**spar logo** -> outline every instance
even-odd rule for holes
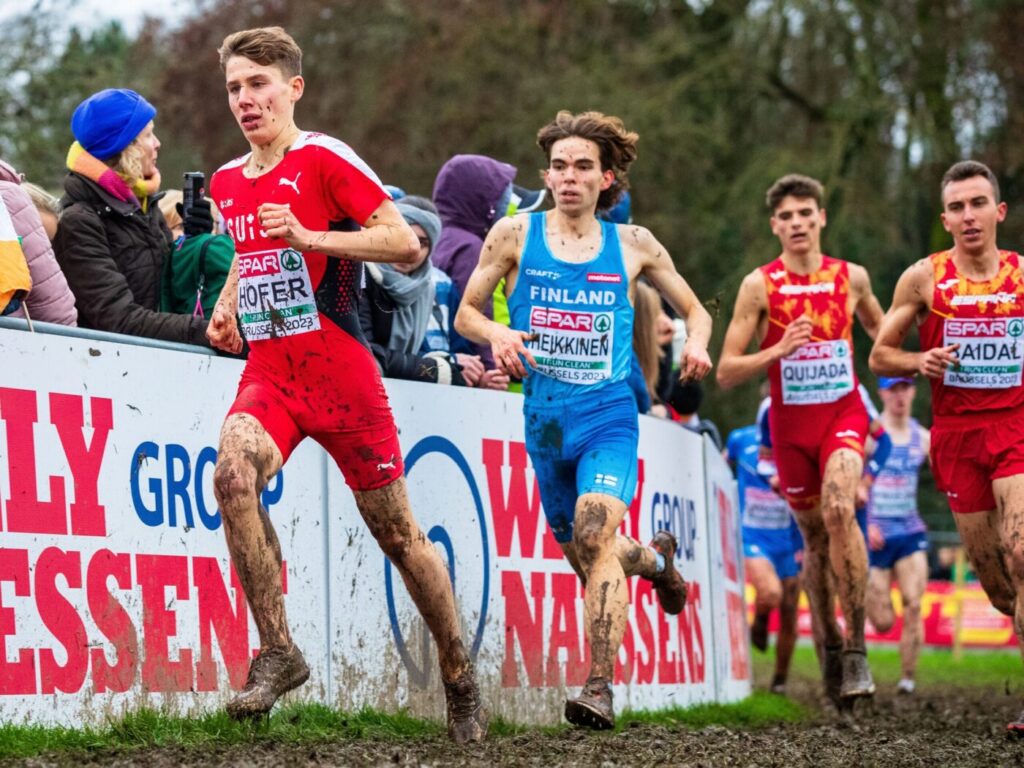
[[[440,549],[447,566],[457,604],[464,610],[464,626],[475,628],[469,638],[471,658],[475,660],[481,645],[486,624],[490,585],[490,554],[484,505],[476,480],[465,457],[455,444],[442,436],[428,436],[419,441],[405,457],[405,470],[414,511],[429,540]],[[396,593],[394,572],[390,562],[385,556],[385,590],[389,621],[399,654],[409,674],[410,683],[422,688],[430,686],[432,663],[430,635],[403,586]],[[475,513],[476,525],[468,518]]]
[[[589,332],[595,328],[601,332],[602,328],[597,328],[597,323],[603,321],[605,331],[611,325],[607,315],[597,315],[587,312],[575,312],[549,308],[540,306],[534,306],[531,311],[531,326],[535,328],[548,328],[561,331]]]
[[[994,319],[947,320],[945,328],[947,336],[964,338],[975,337],[984,337],[1003,336],[1020,337],[1024,331],[1024,320],[1019,318],[1007,319]]]
[[[292,249],[285,249],[281,255],[281,265],[285,270],[293,272],[302,269],[302,258],[299,252]]]
[[[839,357],[846,355],[845,345],[837,344],[833,350],[833,345],[828,343],[820,344],[811,343],[803,346],[794,351],[788,358],[790,360],[819,360],[830,359],[834,356]]]

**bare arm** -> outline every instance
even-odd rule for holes
[[[455,330],[469,340],[482,344],[490,344],[495,362],[504,373],[521,378],[528,374],[521,360],[520,354],[534,367],[537,363],[525,345],[530,333],[509,328],[486,317],[483,308],[502,278],[507,276],[518,264],[525,233],[525,217],[506,217],[499,220],[488,234],[482,247],[480,260],[470,277],[455,319]]]
[[[358,231],[311,231],[302,226],[287,204],[263,203],[258,210],[260,222],[268,238],[283,238],[291,247],[303,252],[314,251],[335,257],[361,261],[411,263],[419,253],[419,243],[415,235],[391,200],[384,200],[363,224],[364,228]]]
[[[884,313],[880,304],[872,289],[868,272],[864,267],[850,264],[850,271],[851,286],[859,300],[855,306],[855,312],[866,332],[872,340],[876,338],[882,322]]]
[[[680,380],[702,380],[711,369],[712,365],[707,349],[712,329],[712,319],[684,278],[679,274],[667,252],[649,231],[641,227],[636,227],[637,243],[641,258],[641,271],[668,302],[686,322],[687,337],[680,360]]]
[[[236,354],[242,351],[242,339],[237,323],[237,311],[238,259],[236,253],[213,311],[206,333],[208,339],[214,348]]]
[[[934,287],[934,272],[929,260],[921,260],[906,270],[900,278],[895,289],[892,305],[884,318],[869,359],[869,367],[878,376],[908,376],[918,372],[933,378],[942,376],[948,366],[957,362],[955,354],[958,345],[934,348],[925,352],[911,352],[901,348],[916,319],[929,309],[925,297],[930,296]]]
[[[732,318],[726,333],[717,373],[717,381],[723,389],[732,388],[764,372],[770,366],[810,340],[813,324],[807,316],[801,316],[787,326],[782,339],[772,346],[747,355],[748,349],[756,334],[762,317],[767,311],[767,295],[764,285],[764,279],[759,270],[755,270],[745,277],[738,293]]]

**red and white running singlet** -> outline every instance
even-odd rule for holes
[[[1024,364],[1024,279],[1021,272],[1019,254],[1000,250],[998,272],[991,280],[980,282],[971,281],[958,272],[950,250],[930,255],[934,271],[934,287],[931,312],[919,328],[922,351],[957,343],[959,364],[947,370],[943,378],[931,378],[933,411],[937,424],[943,417],[1011,410],[1024,406],[1024,384],[1021,377]]]

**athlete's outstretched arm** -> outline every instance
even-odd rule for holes
[[[955,352],[959,345],[934,348],[925,352],[913,352],[902,349],[903,344],[915,321],[923,317],[930,307],[925,297],[930,297],[934,287],[934,270],[929,260],[923,259],[904,271],[896,286],[892,304],[883,321],[869,358],[869,368],[878,376],[907,376],[919,372],[934,379],[943,375],[947,367],[957,362]]]
[[[744,278],[737,296],[732,318],[726,332],[717,372],[717,381],[723,389],[732,388],[764,372],[771,365],[810,340],[813,324],[807,316],[801,316],[788,325],[781,340],[773,346],[747,355],[747,350],[754,339],[762,318],[767,312],[767,295],[761,270],[755,270]]]
[[[643,257],[641,271],[683,319],[686,323],[687,337],[680,360],[680,379],[684,381],[693,380],[700,381],[710,372],[712,365],[707,349],[712,329],[712,319],[684,278],[679,273],[665,249],[647,229],[642,227],[633,227],[634,239]]]
[[[866,269],[859,265],[850,264],[850,275],[851,285],[858,299],[855,309],[855,313],[869,337],[873,340],[877,337],[884,315],[880,302],[874,294],[871,286],[870,277]]]
[[[362,225],[363,229],[356,231],[311,231],[302,226],[287,204],[265,203],[258,208],[259,220],[268,237],[285,239],[291,247],[303,252],[314,251],[330,256],[361,261],[411,263],[419,253],[419,241],[392,201],[388,199],[383,201]]]
[[[535,368],[536,361],[525,345],[530,333],[510,328],[485,317],[483,307],[494,292],[501,279],[508,276],[518,264],[525,233],[526,216],[501,218],[489,232],[481,250],[481,257],[469,280],[455,319],[455,329],[462,336],[474,342],[491,344],[494,361],[503,372],[521,378],[528,375],[520,354]]]

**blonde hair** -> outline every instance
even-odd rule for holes
[[[110,167],[130,186],[143,178],[143,166],[144,152],[137,137],[123,150],[105,162]]]
[[[657,340],[657,322],[661,312],[660,296],[654,288],[643,282],[637,282],[635,286],[634,305],[633,346],[638,359],[649,394],[654,401],[659,369],[659,361],[665,355]]]
[[[172,189],[166,192],[159,202],[158,205],[162,213],[168,228],[172,230],[179,226],[183,226],[183,221],[181,216],[177,210],[176,205],[184,200],[182,190]]]
[[[36,209],[41,213],[50,213],[59,219],[61,210],[58,198],[37,185],[30,182],[22,182],[21,188],[24,189],[31,199]]]

